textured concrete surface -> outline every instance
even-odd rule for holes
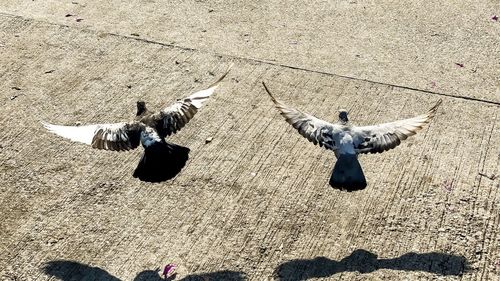
[[[94,0],[58,1],[2,0],[0,12],[81,28],[143,38],[149,40],[220,54],[244,57],[389,84],[422,89],[435,92],[500,102],[500,43],[500,22],[490,19],[500,11],[500,0],[415,1],[371,0],[305,1],[270,0],[266,1],[212,1],[204,0],[144,1],[140,0],[120,1],[98,1]]]
[[[382,13],[384,5],[366,4],[365,10],[379,11],[380,24],[347,9],[363,3],[340,2],[331,8],[332,14],[310,5],[294,14],[291,10],[281,16],[279,12],[302,4],[251,4],[198,2],[125,4],[112,6],[82,1],[58,3],[51,1],[4,1],[0,6],[0,100],[0,184],[0,279],[8,280],[158,280],[153,270],[171,261],[179,265],[177,280],[495,280],[500,275],[499,195],[500,138],[498,60],[498,24],[490,18],[499,4],[458,5],[437,9],[391,3],[400,10],[437,21],[433,14],[460,14],[446,18],[452,22],[465,20],[455,28],[473,37],[460,44],[478,45],[477,52],[449,41],[450,52],[432,58],[430,49],[412,49],[415,45],[431,46],[434,39],[415,27],[424,21],[410,18],[403,24],[387,28],[393,17],[404,18],[400,13]],[[131,176],[141,152],[118,153],[99,151],[47,134],[38,121],[42,120],[63,124],[112,122],[134,117],[136,99],[145,99],[152,108],[159,108],[211,83],[231,62],[236,64],[213,98],[172,141],[191,149],[189,163],[175,179],[159,184],[142,183]],[[348,108],[355,124],[372,124],[411,116],[427,110],[440,97],[444,103],[430,126],[391,152],[360,157],[370,186],[362,192],[346,193],[333,190],[327,183],[335,156],[307,142],[282,120],[260,85],[263,79],[284,102],[333,122],[337,108]],[[409,40],[406,30],[415,30],[414,43],[367,48],[359,37],[362,32],[368,41],[382,40],[373,30],[392,32]],[[372,27],[350,37],[325,31],[348,22],[373,23]],[[260,8],[274,15],[273,22],[286,24],[268,33],[262,32]],[[480,54],[477,72],[454,65],[459,53],[469,58]],[[301,21],[304,27],[303,43],[281,45],[294,27]],[[392,57],[381,64],[348,55],[369,49],[372,55]],[[427,76],[446,67],[436,91],[425,85]],[[344,54],[313,46],[339,41],[346,45]],[[235,34],[249,31],[261,41],[246,44],[244,38],[235,41]],[[427,57],[418,65],[410,65],[412,55]],[[232,19],[204,21],[218,13]],[[193,32],[194,28],[206,28],[205,37]],[[155,31],[168,27],[168,36]],[[209,15],[195,13],[202,8]]]

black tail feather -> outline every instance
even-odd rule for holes
[[[366,179],[364,175],[363,171],[359,162],[356,155],[340,154],[334,167],[332,171],[331,177],[329,183],[332,187],[337,189],[349,191],[355,191],[364,189],[367,185]]]
[[[185,165],[188,159],[189,148],[165,142],[163,143],[156,143],[146,148],[137,167],[134,172],[133,176],[147,182],[162,182],[173,178],[180,172]]]

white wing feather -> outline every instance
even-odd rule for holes
[[[76,126],[71,126],[55,125],[47,123],[42,121],[43,126],[49,131],[55,134],[73,141],[91,145],[96,130],[99,125],[98,124],[94,125]]]
[[[206,89],[196,92],[184,99],[185,101],[187,100],[191,101],[191,104],[195,106],[197,109],[201,108],[202,104],[213,94],[219,85],[221,81],[225,78],[230,71],[234,64],[231,64],[227,69],[225,73],[215,82],[213,83]]]
[[[202,107],[203,103],[204,102],[216,91],[214,90],[218,87],[218,83],[217,85],[211,87],[207,89],[199,91],[193,94],[186,98],[186,99],[191,101],[191,104],[197,108],[198,109]]]
[[[116,151],[124,151],[136,148],[139,144],[141,131],[145,128],[144,124],[136,122],[128,123],[99,124],[80,126],[73,126],[55,125],[44,122],[42,122],[43,126],[49,131],[55,134],[73,141],[90,145],[94,148]]]

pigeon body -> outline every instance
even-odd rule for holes
[[[187,160],[189,149],[167,142],[165,138],[177,132],[188,123],[202,106],[205,101],[212,95],[222,79],[228,74],[230,67],[217,81],[204,90],[199,91],[157,112],[153,112],[148,109],[144,101],[138,101],[136,115],[133,121],[127,122],[78,126],[69,126],[55,125],[43,122],[44,127],[51,132],[74,141],[90,145],[94,148],[115,151],[127,151],[137,148],[141,143],[145,150],[140,162],[134,173],[134,177],[144,180],[157,182],[170,178],[175,171],[179,172]],[[148,178],[153,175],[153,179]]]
[[[425,124],[430,122],[442,101],[440,100],[427,113],[412,118],[371,126],[354,126],[349,123],[347,110],[339,110],[339,118],[337,123],[331,123],[327,122],[288,106],[275,99],[265,84],[263,83],[265,89],[280,112],[285,117],[286,121],[299,131],[299,133],[310,141],[334,152],[337,160],[333,169],[329,183],[332,187],[343,190],[351,191],[364,189],[367,185],[365,177],[357,157],[361,153],[380,153],[394,148],[410,136],[415,135],[417,131],[421,130]]]

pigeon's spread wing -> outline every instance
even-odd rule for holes
[[[355,149],[357,153],[380,153],[394,148],[400,144],[402,140],[406,139],[410,136],[415,135],[418,131],[422,129],[425,124],[429,123],[436,113],[438,107],[443,101],[439,100],[434,107],[431,108],[428,113],[417,116],[416,117],[378,125],[373,126],[355,127],[352,128],[352,133]]]
[[[116,151],[123,151],[136,148],[140,142],[141,131],[144,129],[144,125],[136,122],[129,123],[100,124],[80,126],[71,126],[55,125],[43,122],[42,123],[45,128],[51,132],[58,135],[69,139],[73,141],[84,143],[90,145],[94,148]]]
[[[202,106],[205,101],[212,95],[219,84],[228,73],[233,65],[231,65],[225,73],[215,82],[206,89],[197,92],[185,98],[178,101],[172,105],[162,110],[158,113],[154,115],[154,118],[158,120],[158,125],[156,128],[162,137],[172,135],[178,131],[188,123]]]
[[[288,106],[275,99],[267,87],[264,82],[262,84],[276,106],[289,124],[290,124],[303,136],[311,142],[332,150],[336,150],[337,148],[334,139],[335,129],[335,125],[317,118],[311,115]]]

